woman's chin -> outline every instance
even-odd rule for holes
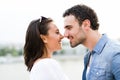
[[[61,48],[57,48],[55,51],[61,50],[63,48],[59,47]]]

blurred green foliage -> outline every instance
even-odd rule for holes
[[[23,50],[22,49],[22,48],[17,49],[16,47],[12,46],[13,47],[5,46],[4,47],[0,47],[0,56],[8,56],[6,55],[18,56],[22,55]]]

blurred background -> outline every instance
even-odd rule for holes
[[[111,1],[105,0],[58,0],[60,1],[56,0],[0,0],[0,80],[29,80],[29,73],[26,69],[26,67],[24,63],[23,54],[23,49],[25,38],[26,30],[31,20],[39,18],[40,16],[44,16],[53,18],[56,23],[62,34],[64,33],[63,23],[63,19],[62,15],[66,9],[67,9],[77,4],[84,4],[89,6],[95,10],[98,16],[100,27],[99,31],[102,33],[107,33],[107,35],[111,38],[115,40],[120,41],[119,21],[120,17],[120,8],[119,10],[120,4],[119,6],[120,2],[117,0],[109,0]],[[54,51],[53,58],[55,58],[60,63],[64,71],[69,77],[72,80],[81,80],[82,73],[83,67],[83,59],[87,49],[84,46],[80,45],[75,48],[71,48],[67,39],[63,39],[63,49],[59,51],[55,52]]]

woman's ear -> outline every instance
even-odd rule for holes
[[[44,43],[47,43],[47,37],[43,35],[40,35],[40,36]]]

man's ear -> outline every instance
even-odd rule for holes
[[[90,28],[91,24],[89,20],[87,19],[85,20],[84,20],[82,24],[83,24],[84,29],[88,31]]]
[[[47,43],[47,37],[44,35],[40,35],[40,36],[44,43]]]

